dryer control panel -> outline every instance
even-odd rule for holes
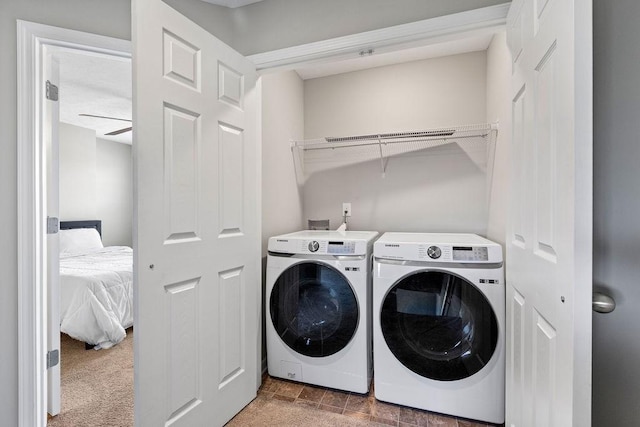
[[[387,233],[375,243],[374,254],[376,258],[381,258],[411,261],[446,263],[499,263],[503,261],[501,247],[495,243],[475,235],[461,234],[457,235],[441,234],[429,234]]]

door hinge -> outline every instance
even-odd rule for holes
[[[58,87],[50,82],[48,79],[46,82],[46,99],[54,101],[58,101]]]
[[[47,217],[47,234],[57,234],[59,230],[59,219],[56,217]]]
[[[58,365],[59,361],[59,351],[57,348],[56,350],[52,350],[47,352],[46,361],[47,365],[47,369],[48,369],[57,365]]]

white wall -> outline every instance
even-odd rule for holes
[[[59,130],[59,210],[60,220],[64,221],[75,220],[88,220],[97,219],[96,208],[96,131],[64,123],[60,123]]]
[[[107,140],[96,139],[96,131],[60,122],[60,217],[61,221],[98,219],[102,221],[102,238],[104,246],[132,246],[133,185],[131,146]]]
[[[262,77],[262,232],[262,303],[261,308],[265,306],[265,287],[267,246],[269,237],[299,230],[303,227],[302,220],[302,206],[301,189],[298,184],[289,141],[303,138],[304,116],[304,103],[303,82],[294,71],[266,75]],[[263,370],[266,369],[266,339],[264,310],[262,320],[262,360]]]
[[[504,245],[506,237],[506,229],[508,209],[508,201],[511,133],[510,92],[511,56],[506,43],[506,32],[495,34],[487,52],[487,122],[493,123],[498,121],[499,125],[498,135],[493,156],[494,160],[493,175],[490,185],[489,213],[488,218],[487,237],[492,240]]]
[[[263,130],[262,165],[262,255],[266,256],[268,238],[272,236],[300,230],[303,226],[301,190],[296,180],[296,174],[290,146],[291,140],[302,139],[304,134],[304,103],[303,82],[294,71],[266,75],[262,77],[262,115]]]
[[[304,218],[330,219],[332,229],[340,225],[342,202],[352,202],[353,215],[349,221],[351,229],[385,231],[428,231],[471,232],[485,234],[487,218],[485,173],[459,145],[449,145],[391,158],[383,179],[379,159],[315,173],[308,178],[304,187]],[[305,137],[344,136],[366,133],[419,130],[445,126],[484,123],[486,119],[486,52],[471,53],[389,66],[305,81]]]
[[[640,3],[636,0],[594,0],[594,201],[593,272],[594,290],[610,295],[616,302],[616,310],[608,314],[593,314],[593,391],[592,426],[630,426],[638,424],[640,393],[640,370],[637,365],[640,358],[640,341],[636,338],[638,333],[640,298],[639,274],[640,246],[640,86],[638,79],[640,75],[640,27],[637,23],[640,19]]]
[[[445,15],[508,2],[504,0],[366,0],[266,0],[234,10],[232,15],[234,26],[233,46],[242,53],[246,55],[358,33]]]
[[[133,189],[132,149],[129,145],[97,138],[96,143],[96,155],[97,161],[95,173],[96,185],[96,218],[102,220],[102,227],[103,245],[108,246],[132,246]]]
[[[16,63],[17,59],[16,40],[16,19],[20,19],[95,33],[130,40],[130,0],[60,0],[52,1],[30,0],[1,0],[0,5],[0,50],[3,55],[0,65],[0,91],[3,95],[0,99],[0,168],[2,174],[0,181],[0,219],[5,231],[0,242],[0,268],[3,278],[0,288],[0,339],[4,348],[0,365],[0,410],[3,425],[18,426],[18,315],[17,262],[17,134]]]

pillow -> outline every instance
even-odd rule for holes
[[[63,254],[89,252],[103,248],[103,245],[98,231],[94,228],[79,228],[77,229],[60,230],[60,253]]]

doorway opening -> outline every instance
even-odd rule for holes
[[[58,286],[49,286],[48,291],[59,305],[59,323],[54,318],[48,325],[50,341],[59,339],[60,363],[60,388],[49,385],[50,402],[59,395],[59,413],[48,421],[49,426],[80,424],[87,418],[109,419],[123,425],[133,424],[133,255],[132,251],[133,193],[132,149],[132,76],[130,59],[96,54],[77,49],[60,49],[51,56],[59,68],[58,97],[59,117],[56,138],[58,150],[57,161],[58,179],[48,183],[48,192],[58,195],[59,251],[49,249],[48,258],[59,257]],[[89,387],[90,393],[79,392]],[[49,406],[49,415],[55,409]]]
[[[57,128],[56,112],[50,111],[56,95],[53,81],[58,79],[59,63],[55,56],[63,52],[127,62],[131,62],[131,42],[123,40],[18,20],[18,190],[19,294],[19,418],[22,425],[45,426],[48,411],[55,413],[59,410],[59,400],[51,389],[59,386],[60,371],[55,329],[59,328],[57,308],[49,301],[56,301],[54,288],[57,274],[51,275],[51,270],[55,270],[58,253],[52,254],[49,246],[53,241],[58,248],[57,209],[50,215],[49,196],[58,189],[55,171],[57,156],[57,141],[52,141],[53,127]],[[47,360],[52,367],[47,370]]]

